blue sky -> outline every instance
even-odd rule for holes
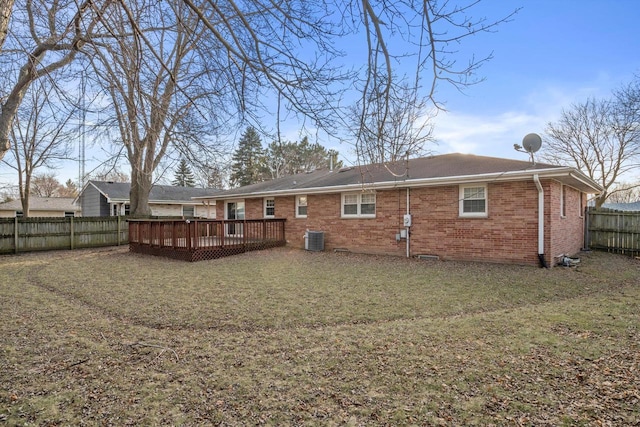
[[[511,8],[523,7],[513,20],[500,26],[497,32],[468,39],[466,47],[480,55],[493,52],[494,58],[480,69],[479,74],[487,80],[461,93],[442,86],[440,93],[448,111],[435,119],[435,135],[440,142],[435,148],[438,153],[459,152],[522,159],[526,159],[528,155],[513,150],[513,143],[521,143],[522,137],[530,132],[543,133],[547,123],[558,119],[563,108],[569,108],[572,103],[581,102],[590,97],[609,97],[612,90],[632,81],[635,73],[640,75],[640,1],[632,0],[597,1],[593,0],[518,0],[514,1],[486,1],[481,4],[488,17],[502,15]]]
[[[452,87],[440,86],[437,95],[438,100],[445,103],[447,111],[439,113],[435,120],[435,135],[439,144],[429,147],[437,154],[457,152],[527,160],[528,155],[514,151],[513,145],[521,142],[524,135],[531,132],[543,134],[546,124],[559,118],[562,109],[591,97],[608,97],[612,90],[632,81],[635,73],[640,75],[640,0],[483,0],[474,10],[473,17],[485,16],[489,21],[505,16],[518,7],[522,8],[512,21],[500,25],[496,32],[482,34],[466,39],[461,47],[461,54],[471,52],[480,57],[493,53],[493,59],[482,67],[478,74],[484,81],[460,93]],[[63,169],[55,171],[60,181],[78,178],[78,163],[68,163]],[[336,148],[346,161],[353,161],[350,147],[320,138],[318,142],[329,148]],[[285,132],[285,136],[292,140],[298,140],[299,127]],[[9,172],[3,166],[0,181],[14,181]],[[91,171],[92,165],[87,163],[86,170]],[[167,180],[174,176],[169,171]]]

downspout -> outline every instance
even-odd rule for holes
[[[406,228],[406,257],[410,259],[410,228],[408,225]],[[406,215],[410,214],[410,190],[407,186],[406,191]]]
[[[544,256],[544,191],[537,174],[533,174],[533,179],[535,183],[538,190],[538,257],[540,261],[542,267],[549,268]]]

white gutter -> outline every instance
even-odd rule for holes
[[[568,174],[573,178],[577,180],[585,185],[593,188],[593,186],[588,183],[585,179],[586,177],[584,175],[580,176],[574,172]],[[595,194],[601,194],[604,190],[605,189],[598,184],[599,188],[598,187],[598,192]]]
[[[540,182],[538,174],[534,174],[533,179],[535,183],[538,190],[538,255],[543,266],[547,267],[546,261],[544,259],[544,191],[542,186]]]

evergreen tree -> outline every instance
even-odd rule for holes
[[[182,158],[175,172],[174,179],[171,184],[175,186],[190,187],[195,187],[195,179],[191,170],[186,160]]]
[[[317,169],[333,167],[335,169],[342,167],[342,162],[337,160],[338,152],[334,150],[326,150],[323,146],[318,143],[310,143],[306,136],[299,142],[283,142],[275,141],[270,144],[265,154],[265,164],[272,178],[277,178],[283,176],[307,172],[311,172]]]
[[[264,154],[260,137],[253,127],[247,127],[240,139],[236,150],[232,158],[230,181],[231,187],[237,187],[252,184],[264,180],[265,175]]]

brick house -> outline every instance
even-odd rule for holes
[[[598,184],[574,168],[514,160],[462,154],[448,154],[407,160],[386,166],[374,165],[317,171],[285,177],[225,191],[206,197],[195,197],[214,210],[216,219],[240,219],[285,218],[287,245],[304,248],[306,231],[322,231],[325,250],[345,250],[354,252],[403,256],[435,256],[445,260],[468,260],[552,266],[563,255],[574,255],[583,247],[584,215],[588,194],[596,194],[603,190]]]

